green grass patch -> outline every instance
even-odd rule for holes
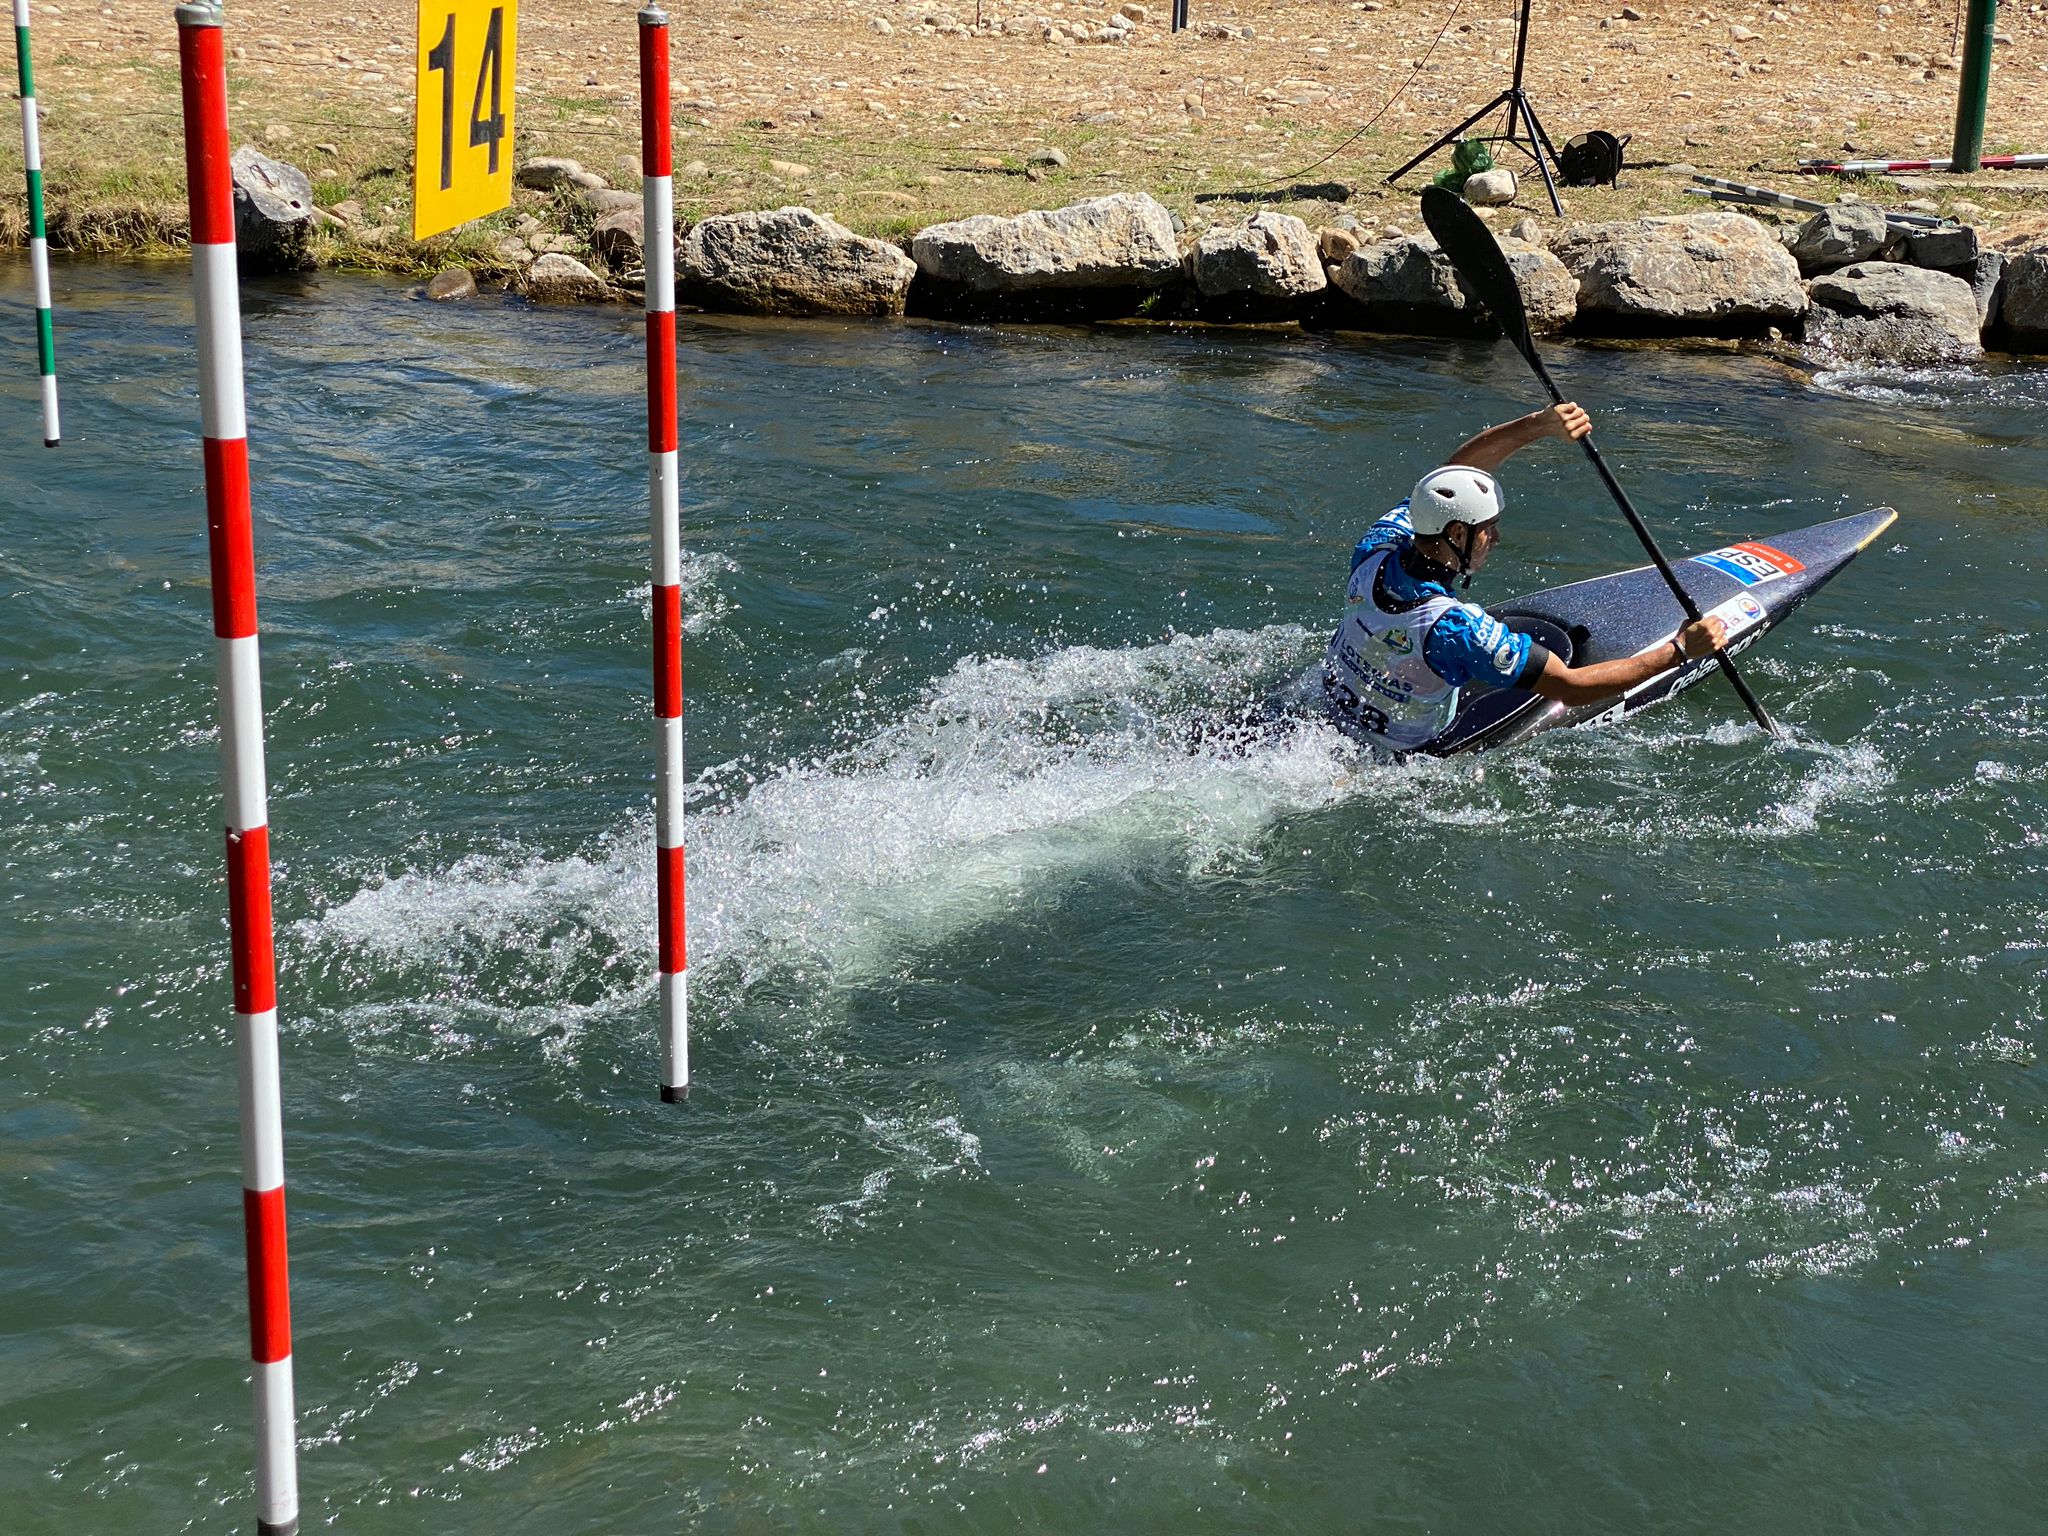
[[[188,194],[182,167],[115,164],[82,167],[75,179],[68,177],[57,184],[90,200],[133,200],[139,202],[163,201],[183,204]]]

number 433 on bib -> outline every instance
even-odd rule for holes
[[[517,0],[419,0],[418,17],[413,239],[423,239],[507,206],[511,197],[515,50]]]

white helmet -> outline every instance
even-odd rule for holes
[[[1417,483],[1410,497],[1410,521],[1414,532],[1420,536],[1439,534],[1453,521],[1479,527],[1500,517],[1505,501],[1494,475],[1463,465],[1450,465],[1434,469]]]

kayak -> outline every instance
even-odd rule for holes
[[[1735,543],[1674,562],[1681,583],[1701,610],[1726,622],[1731,656],[1753,645],[1835,576],[1897,519],[1894,509],[1881,507],[1759,539]],[[1657,570],[1648,565],[1515,598],[1487,610],[1512,629],[1531,636],[1571,665],[1589,665],[1636,654],[1666,644],[1683,620],[1682,608]],[[1617,698],[1573,708],[1522,689],[1468,688],[1450,726],[1418,751],[1436,757],[1495,750],[1559,727],[1603,724],[1629,717],[1717,673],[1712,657],[1674,666]]]

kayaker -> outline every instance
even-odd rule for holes
[[[1452,597],[1452,584],[1467,586],[1498,544],[1503,499],[1495,472],[1515,452],[1547,437],[1572,443],[1592,432],[1589,416],[1577,403],[1565,403],[1486,429],[1459,447],[1444,464],[1423,477],[1408,499],[1373,524],[1354,549],[1344,617],[1330,643],[1322,672],[1325,703],[1342,724],[1372,744],[1400,753],[1422,746],[1442,732],[1457,711],[1459,689],[1473,682],[1524,688],[1572,706],[1616,696],[1686,661],[1710,655],[1726,641],[1726,625],[1712,617],[1687,624],[1669,641],[1642,654],[1577,668],[1472,604]]]

